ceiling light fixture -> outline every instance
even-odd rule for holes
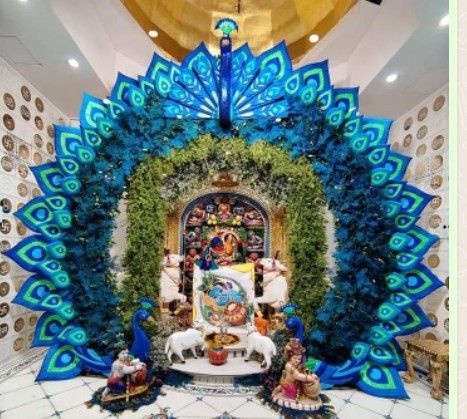
[[[312,43],[316,43],[318,42],[320,38],[318,34],[311,34],[309,37],[309,41]]]
[[[79,66],[79,62],[74,58],[70,58],[69,60],[68,58],[68,63],[71,67],[76,68],[80,67]]]
[[[392,83],[396,81],[398,77],[398,74],[394,73],[389,75],[386,77],[386,82],[388,83]]]
[[[447,15],[443,16],[439,22],[439,26],[442,27],[448,26],[449,24],[449,14],[445,14]]]
[[[148,30],[148,34],[151,38],[155,38],[159,36],[157,35],[159,35],[157,30],[150,30],[149,32]]]

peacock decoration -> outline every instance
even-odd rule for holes
[[[147,363],[149,359],[149,355],[151,348],[149,339],[139,323],[149,320],[151,317],[150,311],[156,307],[156,303],[151,298],[143,297],[138,300],[141,306],[133,315],[131,321],[133,333],[133,342],[130,348],[130,355],[136,358],[139,358],[141,362]]]
[[[244,120],[279,120],[301,111],[294,105],[298,101],[303,105],[301,109],[314,109],[330,130],[340,130],[354,153],[366,158],[372,187],[379,189],[384,199],[384,209],[395,230],[388,245],[395,254],[394,270],[385,277],[389,296],[374,313],[377,322],[365,325],[367,340],[355,344],[349,360],[342,365],[334,366],[310,359],[310,365],[329,385],[354,384],[367,393],[379,396],[401,398],[408,397],[398,373],[405,366],[395,337],[412,334],[432,324],[417,302],[444,284],[422,263],[425,253],[438,238],[416,225],[421,213],[433,197],[402,180],[410,158],[391,150],[387,142],[391,121],[358,114],[358,88],[332,88],[326,61],[312,64],[294,70],[283,42],[256,57],[245,44],[233,52],[230,34],[238,27],[232,19],[222,19],[216,27],[222,31],[219,57],[214,57],[202,43],[179,64],[169,61],[155,54],[145,75],[135,79],[119,74],[110,97],[105,101],[85,94],[80,113],[80,127],[55,126],[56,161],[33,167],[32,171],[44,195],[30,201],[14,214],[34,233],[5,253],[32,275],[23,285],[14,302],[43,313],[37,324],[32,346],[49,346],[38,379],[61,379],[74,377],[87,368],[103,373],[108,371],[108,358],[99,355],[87,346],[87,331],[79,327],[69,287],[74,273],[66,271],[61,262],[67,253],[64,239],[73,223],[72,205],[80,205],[74,199],[84,186],[79,178],[83,168],[92,164],[100,147],[104,148],[121,116],[131,109],[142,110],[149,95],[157,95],[164,103],[165,117],[184,120],[203,119],[217,121],[225,131]],[[147,347],[137,326],[134,339],[143,343],[133,348],[134,354],[144,359]],[[290,149],[294,157],[307,153],[291,144]],[[146,317],[141,311],[134,319],[133,327]],[[297,114],[302,119],[307,115]]]

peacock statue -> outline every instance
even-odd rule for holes
[[[156,307],[156,303],[152,299],[145,297],[141,297],[138,301],[142,307],[133,314],[131,322],[133,333],[133,342],[130,349],[130,353],[133,357],[138,358],[143,362],[147,363],[149,359],[150,347],[150,341],[140,324],[140,322],[146,321],[151,318],[150,310]]]
[[[285,322],[285,326],[293,333],[295,338],[299,340],[302,345],[303,343],[305,332],[304,324],[301,319],[294,314],[299,305],[291,303],[288,303],[281,307],[281,312],[283,312],[286,316]]]

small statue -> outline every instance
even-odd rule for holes
[[[184,259],[184,272],[187,273],[192,273],[194,269],[194,264],[198,261],[200,257],[197,252],[196,248],[190,247],[187,254]]]
[[[193,231],[188,232],[185,237],[185,245],[188,247],[198,247],[200,246],[202,233],[201,227],[198,226],[193,229]]]
[[[206,210],[205,210],[199,206],[196,206],[191,212],[188,217],[187,224],[192,225],[198,225],[203,224],[203,223],[206,219]]]
[[[147,370],[146,364],[142,362],[137,358],[131,359],[128,349],[126,349],[119,352],[118,357],[112,364],[111,373],[107,381],[107,386],[102,394],[103,399],[110,393],[117,394],[121,394],[127,391],[131,392],[134,387],[146,384]]]
[[[292,337],[284,350],[284,354],[287,360],[279,385],[273,390],[272,395],[273,402],[279,405],[288,407],[297,410],[315,411],[322,407],[322,402],[320,396],[320,381],[318,376],[305,369],[302,361],[302,357],[305,350],[299,341]]]
[[[248,250],[252,251],[255,250],[263,250],[263,239],[253,231],[249,230],[247,234],[248,236]]]
[[[245,226],[257,226],[262,225],[264,224],[263,219],[261,215],[257,210],[253,209],[252,210],[245,212],[243,218],[243,222]]]
[[[230,209],[230,205],[225,203],[221,203],[218,207],[218,216],[223,223],[226,223],[230,218],[232,214]]]

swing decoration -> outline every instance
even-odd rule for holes
[[[370,394],[383,397],[408,398],[398,372],[406,367],[396,337],[414,333],[432,324],[416,302],[443,285],[422,262],[423,256],[438,239],[415,224],[432,197],[402,180],[410,158],[391,150],[387,142],[391,121],[358,114],[358,88],[332,88],[326,61],[293,70],[284,42],[255,57],[246,44],[233,52],[230,33],[238,27],[232,19],[223,19],[215,26],[224,33],[220,41],[221,57],[213,57],[202,43],[178,65],[155,54],[146,74],[135,79],[119,74],[109,99],[101,100],[85,94],[80,114],[80,127],[55,126],[56,161],[33,167],[32,171],[44,195],[31,200],[14,214],[34,233],[5,253],[23,268],[33,274],[23,285],[13,301],[30,309],[44,311],[37,325],[32,345],[49,347],[37,380],[70,379],[85,370],[102,373],[109,372],[108,357],[99,355],[97,351],[109,350],[124,330],[117,310],[118,294],[111,276],[112,263],[108,251],[117,205],[132,170],[149,155],[165,157],[173,149],[185,147],[191,140],[206,132],[224,139],[238,136],[250,144],[261,139],[289,151],[293,158],[305,156],[321,179],[329,206],[336,218],[337,272],[314,327],[308,335],[308,366],[320,375],[323,386],[351,384]],[[329,353],[337,353],[344,362],[334,365],[324,360]]]

